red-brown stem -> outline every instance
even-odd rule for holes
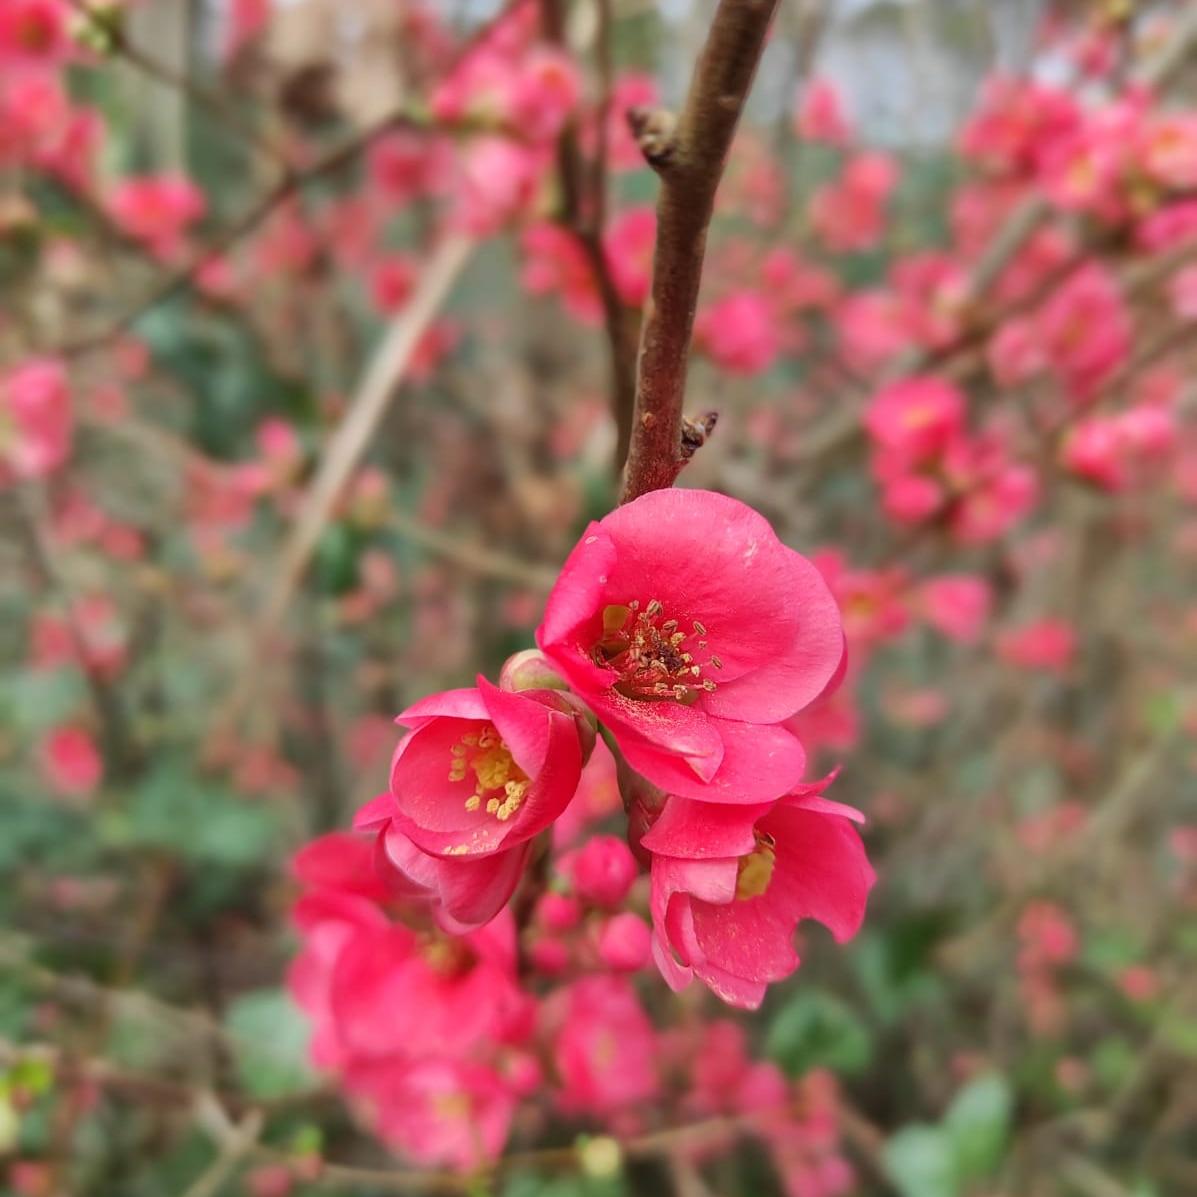
[[[708,230],[717,189],[737,123],[758,65],[777,0],[720,0],[685,103],[665,152],[655,145],[652,162],[661,179],[652,290],[641,333],[634,418],[622,499],[624,503],[652,490],[671,487],[685,463],[682,410],[688,358]]]

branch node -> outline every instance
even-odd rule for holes
[[[718,411],[710,411],[697,418],[683,417],[681,440],[681,459],[688,462],[693,456],[706,442],[715,429],[718,419]]]
[[[638,147],[649,165],[658,170],[668,165],[673,158],[677,147],[677,117],[667,109],[637,106],[629,109],[627,116],[628,124]]]

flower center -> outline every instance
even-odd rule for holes
[[[451,763],[448,777],[451,782],[462,782],[472,772],[475,779],[474,792],[465,802],[466,811],[473,812],[483,808],[500,821],[507,821],[519,810],[531,783],[528,777],[515,762],[510,751],[493,726],[488,724],[481,731],[465,733],[451,749]]]
[[[634,699],[673,699],[688,703],[696,700],[700,692],[716,690],[716,683],[704,675],[704,665],[722,669],[722,661],[710,653],[702,663],[696,662],[692,650],[707,650],[706,628],[696,620],[691,621],[691,631],[680,630],[678,619],[666,619],[663,604],[654,598],[642,610],[638,601],[605,607],[602,612],[603,628],[602,637],[591,650],[595,663],[615,670],[620,676],[613,689]]]
[[[739,858],[737,870],[736,900],[745,900],[762,896],[767,890],[771,881],[775,863],[775,850],[776,844],[773,836],[761,831],[753,831],[757,847],[751,852]]]

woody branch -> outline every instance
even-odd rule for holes
[[[685,422],[682,414],[688,358],[709,224],[729,148],[758,64],[778,0],[720,0],[683,108],[676,121],[668,112],[637,109],[629,116],[643,154],[661,178],[652,290],[642,330],[637,369],[635,408],[622,499],[624,503],[652,490],[670,487],[713,424],[713,416],[697,422]]]

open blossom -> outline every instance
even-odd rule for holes
[[[610,222],[603,235],[603,250],[612,282],[622,301],[629,306],[638,307],[643,305],[649,293],[657,226],[655,210],[649,205],[639,205],[622,210]]]
[[[1072,625],[1065,620],[1054,618],[1044,618],[1008,631],[1000,637],[997,645],[999,655],[1009,663],[1022,668],[1042,670],[1065,675],[1071,666],[1076,653],[1076,634]]]
[[[660,1085],[655,1066],[655,1033],[631,983],[624,976],[595,976],[585,977],[554,995],[547,1004],[546,1021],[556,1029],[553,1058],[562,1089],[558,1103],[564,1112],[605,1115],[653,1097]]]
[[[845,167],[840,179],[821,186],[812,197],[809,212],[811,226],[830,250],[837,252],[858,252],[872,248],[882,236],[887,201],[898,181],[898,167],[892,158],[880,152],[868,152],[854,157]]]
[[[43,67],[56,65],[69,55],[71,47],[68,28],[69,9],[65,0],[5,0],[0,6],[0,67]]]
[[[45,476],[63,464],[70,452],[72,433],[72,414],[66,373],[60,361],[47,358],[26,361],[0,378],[0,486],[11,479],[26,480]]]
[[[763,517],[734,499],[702,490],[666,490],[648,493],[589,526],[565,564],[549,599],[537,639],[542,650],[616,739],[630,766],[666,792],[719,802],[752,802],[774,797],[800,780],[805,760],[802,744],[779,724],[818,697],[837,676],[845,653],[839,610],[820,574],[808,560],[781,543]]]
[[[95,789],[103,776],[103,761],[92,737],[83,729],[71,726],[55,728],[42,742],[39,751],[41,769],[49,786],[57,793],[67,796],[84,796]]]
[[[117,184],[108,201],[109,211],[116,224],[128,235],[146,243],[155,253],[163,257],[173,256],[181,248],[187,229],[203,216],[206,210],[206,202],[203,194],[191,180],[180,174],[164,174],[128,178]]]
[[[806,141],[822,142],[834,146],[845,146],[852,138],[852,127],[844,112],[839,93],[829,80],[816,78],[811,80],[803,89],[795,115],[795,127],[799,137]]]
[[[752,290],[740,290],[726,296],[700,312],[695,323],[695,340],[716,365],[732,373],[751,375],[762,372],[771,366],[782,349],[782,336],[774,310],[763,294]]]
[[[874,876],[854,824],[862,817],[853,809],[820,797],[826,782],[800,788],[775,802],[746,806],[708,804],[671,796],[641,845],[652,853],[652,905],[655,958],[668,985],[680,990],[696,975],[729,1004],[750,1008],[758,1007],[769,984],[790,975],[800,964],[792,942],[798,921],[812,917],[828,927],[839,943],[851,938],[859,928]]]
[[[528,844],[565,809],[577,789],[584,756],[576,709],[560,691],[506,692],[479,678],[479,689],[446,692],[426,698],[402,713],[397,720],[411,729],[398,746],[392,761],[390,791],[359,811],[357,827],[380,830],[379,848],[382,861],[392,867],[413,894],[425,893],[438,900],[449,920],[466,926],[488,922],[506,902],[519,880]]]
[[[544,221],[527,226],[519,239],[524,259],[519,281],[533,295],[558,294],[567,313],[585,325],[597,325],[602,319],[602,306],[592,264],[579,238],[569,230],[554,222]]]
[[[913,464],[922,464],[943,454],[962,432],[965,414],[964,398],[954,386],[935,377],[930,376],[907,379],[887,386],[874,397],[865,416],[866,428],[875,445],[891,461],[896,457]]]
[[[974,575],[960,574],[942,576],[928,580],[921,588],[920,598],[924,614],[929,623],[947,638],[966,644],[974,643],[979,637],[989,616],[992,605],[992,589],[984,579]]]
[[[453,939],[391,922],[381,904],[390,894],[371,867],[372,845],[361,837],[333,833],[308,845],[295,859],[295,872],[305,888],[293,915],[305,945],[288,973],[290,990],[312,1024],[311,1058],[319,1067],[337,1072],[381,1137],[419,1162],[467,1169],[500,1154],[521,1089],[509,1082],[505,1069],[519,1057],[520,1046],[532,1029],[532,1006],[516,982],[515,928],[510,916]]]

